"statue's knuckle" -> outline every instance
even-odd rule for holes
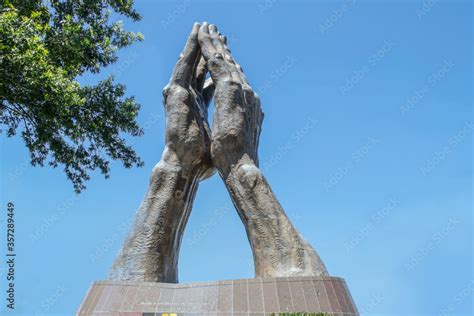
[[[254,91],[253,90],[254,97],[257,104],[259,105],[261,104],[261,100],[259,95]]]
[[[219,84],[219,91],[226,91],[226,93],[230,93],[233,97],[242,93],[242,85],[241,81],[237,78],[233,76],[228,76],[223,80],[218,82]]]
[[[167,99],[171,98],[171,100],[176,101],[189,101],[192,96],[191,92],[188,89],[177,84],[172,84],[167,87],[164,96],[165,94],[165,99]]]
[[[170,149],[175,151],[178,149],[179,143],[179,137],[180,139],[178,132],[174,130],[167,132],[167,145]]]
[[[221,61],[219,60],[224,60],[224,56],[220,53],[215,53],[214,56],[213,60],[217,60]]]
[[[257,183],[261,180],[262,176],[262,174],[258,167],[257,167],[253,164],[242,164],[244,165],[240,165],[237,169],[237,176],[240,182],[250,188],[254,188]]]
[[[241,151],[245,148],[241,132],[234,129],[230,129],[228,130],[214,133],[212,145],[214,154],[222,155],[223,154],[230,154],[238,152],[243,152]]]
[[[175,94],[183,92],[183,90],[187,90],[185,88],[178,84],[174,84],[176,83],[169,85],[169,92],[173,94]]]
[[[235,62],[232,58],[231,56],[226,54],[225,57],[225,61],[230,64],[233,64],[234,66]]]
[[[154,183],[158,182],[160,179],[163,171],[167,169],[166,168],[164,164],[160,162],[159,161],[152,169],[151,174],[150,181]]]
[[[168,94],[169,96],[170,91],[170,87],[171,86],[167,85],[163,88],[162,93],[163,97],[166,98],[167,98]]]

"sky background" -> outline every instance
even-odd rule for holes
[[[5,236],[5,210],[7,201],[13,201],[16,211],[16,315],[72,315],[77,309],[91,283],[105,278],[126,234],[126,228],[145,193],[151,169],[160,158],[164,143],[164,116],[161,95],[194,21],[210,21],[227,35],[235,58],[242,66],[255,90],[260,94],[265,117],[260,143],[261,166],[279,200],[299,231],[315,248],[325,262],[331,275],[345,278],[362,315],[471,315],[474,284],[472,269],[472,152],[474,121],[472,115],[472,1],[282,1],[161,1],[139,0],[135,6],[144,18],[140,23],[125,22],[126,28],[144,33],[145,41],[121,51],[119,61],[98,75],[81,78],[83,84],[93,83],[112,73],[142,105],[139,120],[146,132],[142,138],[130,140],[146,164],[143,168],[126,170],[118,162],[112,165],[111,178],[106,180],[98,173],[94,174],[85,191],[77,197],[61,169],[31,168],[27,149],[19,138],[1,139],[1,236]],[[215,176],[200,185],[181,248],[179,267],[180,282],[185,282],[254,277],[252,257],[243,226],[219,177]],[[1,313],[5,311],[5,266],[0,265]]]

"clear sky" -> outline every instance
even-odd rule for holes
[[[83,194],[76,196],[61,169],[29,167],[27,150],[19,138],[1,140],[1,250],[5,243],[5,210],[7,201],[14,202],[16,210],[17,281],[16,286],[16,315],[73,315],[93,280],[104,279],[124,238],[127,226],[144,195],[152,167],[159,160],[164,143],[164,115],[160,96],[194,21],[208,21],[216,24],[229,39],[229,45],[253,86],[261,96],[265,117],[260,144],[261,166],[280,202],[303,236],[316,248],[332,275],[345,278],[362,315],[470,315],[474,284],[472,269],[472,152],[474,121],[472,115],[472,1],[294,1],[272,0],[249,2],[180,0],[175,2],[141,0],[135,5],[144,18],[140,23],[125,22],[126,28],[144,33],[146,40],[120,52],[120,61],[97,76],[84,76],[82,83],[92,83],[113,73],[143,105],[139,119],[146,132],[144,136],[132,142],[146,164],[144,168],[127,170],[118,163],[113,163],[111,178],[107,180],[95,173]],[[245,232],[219,177],[215,176],[201,184],[185,234],[179,264],[181,282],[253,277],[253,263]],[[5,311],[5,266],[0,265],[1,313]]]

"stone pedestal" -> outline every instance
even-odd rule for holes
[[[135,316],[143,315],[189,315],[265,315],[273,313],[296,312],[322,312],[332,315],[358,315],[357,309],[344,280],[336,277],[292,277],[288,278],[262,278],[178,284],[143,282],[128,282],[98,281],[93,283],[79,309],[77,315],[100,315],[104,316],[121,315]]]

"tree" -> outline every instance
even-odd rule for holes
[[[143,165],[142,161],[125,139],[125,135],[140,136],[143,132],[136,120],[140,106],[132,97],[125,97],[125,86],[114,82],[113,75],[93,86],[81,86],[76,79],[86,72],[97,73],[103,68],[117,61],[116,51],[143,39],[142,35],[124,30],[121,22],[111,22],[110,17],[113,12],[136,21],[142,17],[133,9],[133,0],[1,0],[0,22],[0,132],[9,137],[20,134],[30,152],[32,165],[42,166],[46,163],[53,167],[62,166],[77,193],[85,188],[84,182],[89,180],[91,171],[98,169],[108,178],[110,160],[120,160],[126,168]]]

